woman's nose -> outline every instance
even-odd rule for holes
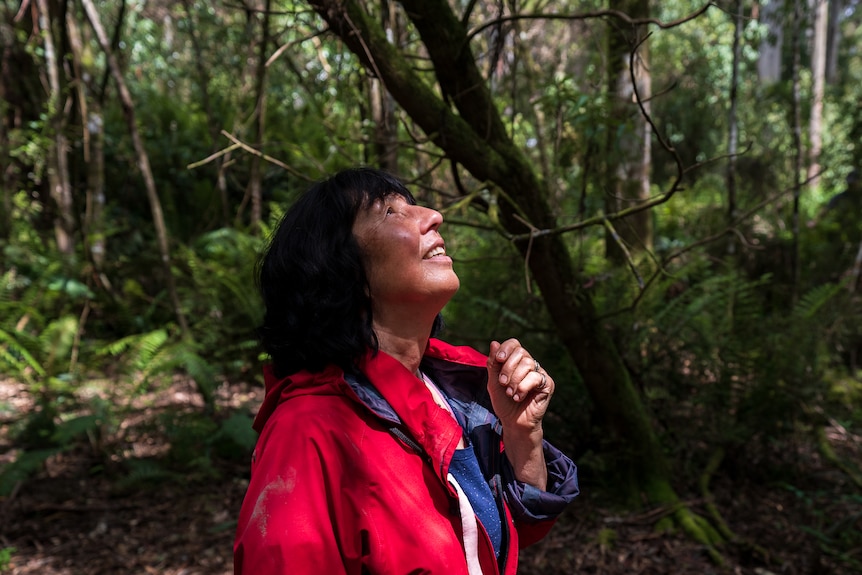
[[[443,221],[443,217],[441,213],[434,209],[423,207],[419,207],[422,212],[423,231],[437,230],[441,225]]]

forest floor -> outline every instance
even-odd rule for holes
[[[116,479],[88,445],[53,456],[34,477],[20,484],[10,497],[0,498],[0,573],[16,575],[104,575],[113,574],[230,575],[234,522],[247,484],[247,462],[218,463],[218,479],[188,481],[163,480],[118,490]],[[743,541],[767,551],[765,557],[748,545],[729,545],[723,549],[726,564],[717,567],[698,544],[678,533],[659,533],[654,529],[661,512],[628,513],[614,507],[586,480],[582,482],[582,495],[543,541],[521,553],[520,575],[592,573],[596,574],[837,574],[862,573],[862,495],[843,474],[824,464],[816,453],[801,452],[793,476],[777,483],[732,482],[718,474],[713,482],[713,495],[730,528]],[[164,408],[198,409],[189,385],[180,382],[140,405],[118,428],[130,430]],[[0,380],[0,407],[5,406],[4,421],[12,421],[8,409],[22,413],[34,407],[23,386]],[[142,455],[164,453],[164,439],[147,433],[125,433],[125,454]],[[254,406],[256,392],[236,386],[222,390],[222,400]],[[0,433],[0,464],[7,463],[13,450],[5,427]],[[693,510],[706,514],[702,500],[691,500]],[[3,569],[3,550],[12,556]],[[859,437],[847,444],[859,448]]]

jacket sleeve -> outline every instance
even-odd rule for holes
[[[340,494],[337,482],[344,467],[337,453],[333,453],[328,440],[306,429],[300,430],[276,413],[263,431],[253,455],[251,480],[240,512],[234,546],[234,575],[328,574],[337,575],[360,574],[361,530],[352,523],[353,514],[346,512],[352,501]]]
[[[502,476],[504,487],[504,498],[512,514],[519,536],[519,546],[523,548],[537,542],[547,534],[556,519],[567,507],[579,493],[576,465],[566,455],[544,440],[544,453],[548,474],[547,490],[543,491],[533,486],[517,480],[512,467],[507,458],[503,456]]]

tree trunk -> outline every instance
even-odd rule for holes
[[[398,173],[398,130],[396,110],[396,103],[391,95],[387,90],[382,80],[369,72],[367,76],[368,96],[372,128],[372,140],[366,150],[367,163],[393,173]],[[399,22],[396,4],[388,0],[380,0],[380,20],[387,39],[396,47],[400,47],[402,40],[402,27]]]
[[[9,137],[10,132],[13,128],[13,114],[10,108],[14,107],[10,101],[7,87],[12,81],[10,70],[11,66],[14,30],[4,19],[0,19],[0,102],[4,102],[4,106],[0,107],[0,157],[11,159],[11,143]],[[0,169],[0,193],[2,193],[2,203],[0,203],[0,241],[7,243],[11,235],[12,215],[12,180],[13,162],[7,161]],[[5,266],[0,263],[0,273],[6,272]]]
[[[264,0],[262,30],[262,38],[259,46],[258,59],[255,78],[255,99],[256,103],[254,116],[255,140],[255,146],[259,151],[263,144],[266,121],[266,87],[267,63],[270,40],[270,18],[271,0]],[[251,218],[250,225],[252,230],[258,230],[262,217],[262,158],[257,155],[251,155],[251,170],[247,193],[251,201]]]
[[[186,16],[187,28],[195,59],[200,65],[196,66],[197,79],[201,96],[201,104],[206,115],[211,141],[211,152],[216,153],[219,148],[221,122],[213,109],[210,91],[210,78],[208,67],[205,63],[205,54],[201,47],[194,20],[194,14],[191,0],[183,0]],[[224,175],[224,166],[229,157],[220,156],[214,160],[217,175],[216,182],[221,208],[221,222],[224,227],[230,227],[230,220],[227,187],[227,181]]]
[[[65,55],[58,54],[55,39],[55,30],[63,25],[59,15],[50,10],[48,0],[38,0],[38,25],[42,35],[48,80],[48,115],[50,122],[51,145],[47,155],[47,172],[49,184],[49,192],[55,208],[54,227],[57,246],[60,253],[70,255],[74,253],[74,236],[75,222],[68,162],[68,143],[65,132],[66,122],[63,94],[64,88],[61,82],[61,61]]]
[[[791,217],[792,225],[792,303],[796,303],[799,293],[799,283],[801,271],[799,236],[799,210],[801,189],[802,185],[801,176],[803,165],[804,152],[802,142],[801,97],[800,79],[799,75],[802,26],[802,0],[794,0],[791,47],[792,51],[791,71],[792,83],[791,103],[793,144],[795,153],[793,163],[793,200]]]
[[[781,80],[781,58],[783,42],[783,26],[782,9],[783,1],[771,1],[761,7],[761,21],[767,26],[767,34],[762,40],[759,49],[758,74],[761,84],[769,84]]]
[[[134,105],[117,61],[111,49],[108,38],[101,24],[98,12],[92,0],[81,0],[89,21],[107,60],[108,67],[116,85],[120,98],[124,116],[130,133],[137,158],[137,163],[145,184],[154,224],[162,263],[166,277],[167,289],[179,325],[184,335],[189,336],[189,328],[178,297],[172,270],[168,235],[160,201],[146,150],[137,127]]]
[[[812,89],[812,98],[809,125],[809,133],[810,143],[808,172],[809,185],[813,188],[817,186],[819,181],[820,163],[820,157],[822,146],[822,124],[826,69],[827,38],[828,22],[828,0],[815,0],[814,13],[814,26],[813,47],[811,59]]]
[[[827,84],[834,84],[838,78],[838,53],[840,45],[841,35],[841,18],[844,7],[844,0],[829,0],[828,16],[827,44],[826,67],[825,75]]]
[[[625,123],[623,130],[609,130],[606,146],[606,182],[605,209],[608,214],[618,212],[647,200],[650,194],[651,130],[638,105],[634,88],[648,113],[650,106],[651,81],[647,43],[642,43],[647,30],[645,25],[633,26],[621,25],[611,22],[608,43],[608,91],[613,117]],[[615,234],[606,233],[606,254],[612,261],[623,262],[627,251],[637,252],[652,249],[652,234],[651,211],[644,210],[618,221]],[[649,14],[649,0],[626,0],[618,9],[634,18],[647,18]]]
[[[239,80],[235,101],[244,103],[248,97],[254,99],[254,105],[257,106],[258,92],[254,91],[258,74],[259,51],[257,43],[257,19],[253,10],[247,8],[245,26],[243,34],[243,47],[237,51],[244,53],[241,59],[243,64],[238,72]],[[233,226],[239,228],[242,224],[245,210],[253,191],[250,185],[246,185],[245,193],[235,213]],[[232,151],[228,151],[223,157],[224,161],[219,172],[219,186],[226,186],[226,166],[233,163]],[[231,134],[242,135],[245,127],[245,122],[240,114],[235,114]]]
[[[403,0],[402,5],[419,34],[433,64],[440,90],[448,102],[416,73],[412,63],[387,40],[381,27],[361,8],[357,0],[311,0],[313,7],[365,66],[377,73],[400,106],[452,160],[461,164],[479,180],[495,184],[500,190],[500,221],[511,234],[530,231],[515,217],[519,214],[537,228],[553,228],[556,221],[547,201],[548,188],[521,150],[511,141],[471,52],[464,27],[445,0]],[[614,437],[627,448],[626,458],[640,501],[677,506],[678,498],[670,484],[670,471],[649,417],[610,336],[600,322],[589,293],[583,290],[583,279],[577,276],[568,249],[559,235],[536,237],[529,247],[525,241],[518,244],[539,287],[559,335],[577,367],[596,406]],[[686,508],[678,508],[677,520],[688,527],[696,521]]]
[[[68,11],[66,20],[77,94],[82,122],[82,139],[83,156],[87,174],[86,178],[85,207],[82,228],[84,247],[93,266],[96,277],[103,288],[110,291],[111,285],[103,270],[106,250],[106,240],[104,210],[105,206],[104,121],[102,111],[102,99],[97,82],[98,74],[94,64],[95,62],[89,42],[83,39],[74,12]]]
[[[736,16],[734,34],[732,68],[729,101],[729,111],[728,124],[729,128],[728,141],[727,190],[727,223],[729,227],[735,224],[737,213],[736,182],[736,156],[738,149],[738,121],[737,117],[739,70],[741,55],[741,44],[744,22],[744,0],[736,0]],[[728,241],[728,255],[735,254],[736,242],[736,236],[730,235]]]

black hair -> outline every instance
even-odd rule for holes
[[[368,282],[359,247],[352,230],[358,212],[393,194],[401,196],[411,204],[416,204],[415,198],[399,179],[387,172],[364,167],[343,170],[315,184],[301,195],[284,215],[258,265],[257,282],[265,308],[264,320],[258,331],[264,349],[272,359],[274,375],[283,377],[304,369],[315,373],[334,363],[346,371],[354,370],[359,359],[370,349],[376,353],[379,344],[373,329],[372,307]],[[443,320],[438,313],[432,334],[439,330]]]

